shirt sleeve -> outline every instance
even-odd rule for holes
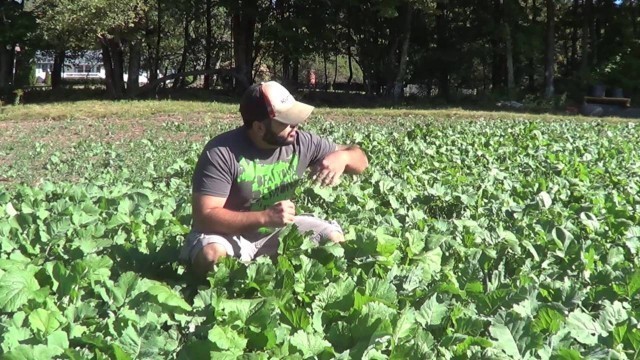
[[[228,152],[225,148],[216,147],[203,151],[196,165],[193,178],[192,192],[218,197],[227,198],[231,188],[234,177],[234,167]]]
[[[334,142],[311,133],[305,132],[301,132],[302,147],[306,150],[306,157],[308,157],[308,162],[310,166],[312,166],[319,161],[320,161],[327,155],[337,150],[337,146]]]

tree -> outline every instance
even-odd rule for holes
[[[546,22],[545,69],[545,86],[544,95],[547,99],[554,95],[554,78],[555,56],[555,23],[556,7],[555,0],[545,0],[546,6],[546,14],[547,18]]]
[[[6,92],[7,89],[15,86],[14,82],[16,69],[15,68],[17,54],[16,50],[25,48],[32,40],[32,35],[35,30],[35,20],[30,12],[24,10],[24,3],[13,1],[5,0],[0,2],[0,91]]]

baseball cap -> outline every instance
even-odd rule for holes
[[[286,88],[277,82],[272,81],[252,85],[246,90],[242,98],[240,105],[240,112],[245,123],[268,118],[290,125],[298,125],[309,117],[314,108],[313,106],[297,101],[294,98]]]

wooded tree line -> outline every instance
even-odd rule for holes
[[[519,98],[527,94],[551,96],[562,93],[581,93],[591,84],[600,83],[623,88],[627,93],[640,91],[640,0],[256,0],[25,0],[0,0],[0,89],[20,87],[20,79],[25,79],[36,50],[46,50],[55,55],[51,86],[60,87],[60,70],[67,54],[92,49],[101,51],[108,93],[115,98],[138,95],[170,78],[172,88],[184,88],[203,75],[202,87],[210,88],[223,79],[233,79],[233,87],[240,92],[267,71],[271,77],[293,86],[303,84],[312,65],[320,83],[336,81],[327,77],[327,70],[338,65],[337,57],[346,58],[347,83],[353,83],[354,68],[360,70],[367,93],[399,99],[406,84],[417,84],[428,95],[449,100],[463,95],[474,96],[491,94],[497,97]],[[139,88],[137,75],[144,71],[149,74],[149,83]],[[129,74],[127,84],[123,79],[125,73]]]

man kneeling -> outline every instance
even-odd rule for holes
[[[310,168],[314,179],[321,184],[329,186],[335,185],[342,173],[361,174],[368,165],[368,159],[360,147],[338,145],[316,135],[298,129],[298,125],[308,118],[313,110],[312,106],[296,101],[286,89],[275,81],[252,85],[244,94],[240,104],[240,110],[243,126],[216,136],[208,142],[200,156],[193,175],[192,203],[193,223],[180,254],[182,261],[190,262],[195,273],[204,277],[220,257],[233,256],[243,261],[249,261],[261,255],[275,255],[278,249],[280,232],[285,225],[295,224],[302,233],[313,232],[312,239],[316,242],[326,241],[343,242],[344,238],[340,226],[334,222],[328,222],[309,215],[296,215],[294,203],[290,201],[306,169]]]

